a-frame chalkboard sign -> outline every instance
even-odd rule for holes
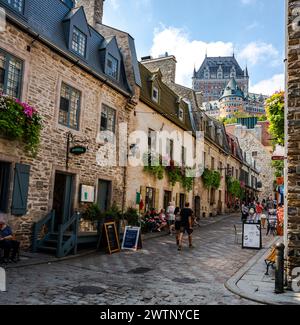
[[[107,222],[109,223],[104,223],[103,228],[104,226],[104,232],[102,232],[104,241],[105,241],[105,245],[107,248],[110,255],[114,253],[120,252],[120,244],[119,237],[117,231],[116,223],[114,222]]]

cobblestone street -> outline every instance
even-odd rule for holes
[[[224,283],[240,269],[257,252],[250,250],[242,250],[239,245],[234,244],[234,237],[233,224],[240,222],[238,217],[223,217],[217,222],[203,226],[194,233],[194,249],[187,248],[187,241],[182,252],[177,251],[174,236],[165,236],[145,241],[143,250],[136,253],[124,252],[110,256],[97,254],[56,263],[20,268],[12,268],[7,270],[8,293],[0,293],[0,304],[100,304],[116,305],[123,304],[129,305],[138,304],[178,304],[182,305],[189,304],[195,305],[210,304],[252,304],[252,302],[242,299],[232,294],[224,288]],[[79,292],[82,286],[92,287],[97,291],[93,294],[87,294]],[[273,238],[264,239],[264,245]]]

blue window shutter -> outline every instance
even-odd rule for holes
[[[30,169],[29,165],[20,164],[16,164],[15,170],[14,185],[12,201],[12,214],[15,215],[21,216],[26,214],[27,212],[27,204],[29,184]]]

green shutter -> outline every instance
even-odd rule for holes
[[[12,214],[15,215],[21,216],[26,214],[27,212],[27,204],[29,184],[30,169],[30,165],[16,164],[15,170],[14,185],[12,201]]]

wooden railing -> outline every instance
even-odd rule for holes
[[[53,210],[43,219],[36,223],[35,223],[33,232],[32,247],[32,251],[36,253],[39,246],[43,246],[44,243],[54,231],[55,215],[55,211]],[[44,236],[43,238],[39,238],[41,230],[45,227],[46,226],[48,231],[47,232]]]
[[[57,249],[56,255],[58,258],[63,257],[67,255],[73,250],[73,255],[77,254],[78,233],[79,223],[79,222],[81,215],[79,212],[76,212],[71,218],[69,221],[64,224],[59,226],[58,236]],[[64,237],[67,237],[66,236],[70,237],[65,241],[64,242]]]

